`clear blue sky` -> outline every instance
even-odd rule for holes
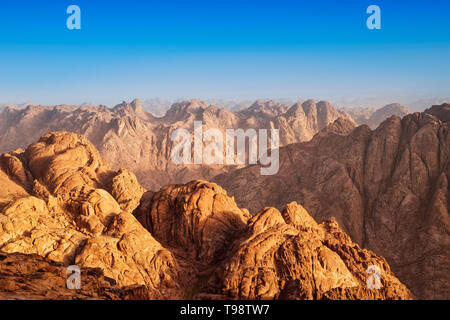
[[[261,97],[286,98],[300,98],[319,97],[325,99],[371,95],[396,95],[421,94],[433,96],[450,96],[450,0],[433,1],[317,0],[313,1],[259,0],[166,0],[154,1],[132,0],[112,0],[106,1],[66,0],[0,0],[0,102],[24,102],[29,100],[43,104],[75,103],[90,102],[111,105],[134,98],[162,97],[167,99],[196,97],[201,98],[250,99]],[[382,30],[368,30],[366,26],[366,8],[373,3],[381,7]],[[82,30],[71,30],[66,29],[66,7],[76,3],[81,9]]]

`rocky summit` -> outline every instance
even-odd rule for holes
[[[400,280],[421,299],[450,299],[450,277],[448,271],[450,260],[450,218],[449,214],[450,192],[450,104],[435,105],[422,113],[414,113],[401,118],[397,116],[390,117],[374,130],[365,125],[356,128],[351,122],[339,119],[316,135],[310,142],[291,144],[280,149],[280,169],[277,175],[259,176],[259,166],[250,166],[226,175],[217,176],[214,180],[228,190],[236,199],[238,205],[243,206],[254,212],[265,206],[274,206],[280,210],[290,201],[298,201],[318,221],[334,217],[342,228],[356,243],[385,257]]]
[[[124,169],[112,170],[93,145],[82,135],[64,132],[50,132],[24,150],[18,149],[0,156],[0,297],[15,299],[232,299],[413,299],[413,294],[396,277],[384,258],[356,244],[339,226],[334,218],[317,223],[300,204],[293,202],[286,205],[282,211],[268,206],[254,213],[238,207],[233,199],[217,184],[199,180],[184,184],[164,186],[159,192],[148,191],[141,186],[133,173]],[[81,269],[81,289],[75,290],[66,289],[66,267],[74,265]],[[371,268],[377,268],[380,280],[376,288],[370,287],[372,277]]]
[[[376,129],[383,121],[392,116],[396,115],[400,117],[404,117],[410,113],[409,109],[397,103],[393,103],[385,106],[379,109],[371,108],[344,108],[343,111],[349,114],[358,125],[368,125],[372,129]]]

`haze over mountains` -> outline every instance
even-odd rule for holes
[[[205,129],[216,128],[224,133],[226,129],[266,129],[275,128],[280,130],[280,145],[310,140],[320,130],[341,116],[351,121],[350,116],[334,108],[328,103],[323,101],[316,103],[311,100],[289,106],[272,101],[264,102],[258,101],[243,110],[234,112],[196,100],[185,101],[173,104],[163,117],[158,118],[145,111],[138,99],[130,103],[124,102],[111,109],[104,106],[56,106],[52,107],[30,106],[23,109],[6,108],[0,115],[0,152],[6,152],[19,147],[23,148],[36,141],[41,136],[52,131],[68,131],[83,134],[94,144],[113,168],[127,168],[135,172],[143,185],[150,189],[155,190],[168,183],[184,183],[194,179],[203,179],[208,180],[221,173],[236,169],[238,166],[213,165],[209,166],[192,165],[188,166],[178,166],[169,160],[173,144],[171,137],[174,130],[184,128],[192,132],[195,120],[202,120]]]
[[[0,214],[3,231],[0,248],[9,260],[22,259],[34,269],[32,256],[11,256],[12,253],[37,254],[44,258],[38,263],[76,263],[88,268],[100,268],[106,278],[101,284],[92,282],[92,286],[111,286],[107,291],[114,297],[181,298],[285,298],[294,299],[393,298],[406,299],[414,297],[395,277],[390,270],[419,298],[449,298],[450,280],[446,270],[450,260],[449,175],[449,137],[450,105],[434,106],[422,113],[413,113],[399,104],[391,104],[378,110],[338,110],[326,101],[307,101],[290,105],[269,101],[258,101],[241,110],[233,111],[196,100],[174,103],[161,118],[146,111],[138,99],[130,103],[124,102],[111,109],[104,106],[28,106],[24,108],[6,107],[0,114],[0,152],[8,152],[0,157]],[[280,129],[280,171],[274,176],[260,176],[260,165],[174,165],[170,159],[171,133],[178,128],[192,129],[195,120],[201,120],[205,128],[217,128],[222,132],[229,128]],[[374,263],[381,265],[386,278],[381,292],[368,291],[364,284],[367,265]],[[60,281],[55,268],[47,274],[52,283]],[[38,294],[35,283],[29,283],[30,294]],[[89,289],[86,294],[99,295],[97,291]],[[80,133],[83,137],[61,131]],[[185,288],[197,288],[188,293]]]
[[[421,95],[419,94],[407,93],[409,94],[398,95],[392,96],[388,94],[376,95],[372,97],[352,97],[338,98],[330,100],[336,107],[344,109],[379,109],[387,105],[394,103],[398,103],[405,107],[412,112],[422,112],[433,105],[440,105],[449,101],[450,101],[450,97],[446,96]]]
[[[384,120],[394,115],[402,117],[410,113],[408,109],[401,105],[397,103],[393,103],[385,106],[379,109],[371,108],[362,108],[346,109],[342,109],[350,115],[358,125],[366,124],[372,129],[376,129]]]
[[[442,104],[450,100],[450,98],[434,97],[405,96],[405,97],[398,97],[368,98],[340,99],[334,99],[328,100],[335,108],[344,110],[350,112],[354,111],[358,113],[365,109],[365,114],[373,112],[386,106],[392,104],[399,104],[407,109],[411,112],[422,112],[430,106]],[[184,98],[173,99],[159,98],[149,98],[147,99],[142,99],[142,107],[148,112],[157,117],[163,117],[173,104],[185,101],[192,100]],[[199,100],[234,112],[249,108],[256,100],[245,99],[239,100],[215,98],[197,99]],[[262,102],[275,101],[280,104],[291,106],[298,102],[302,103],[307,99],[272,98],[256,99]],[[4,103],[0,102],[0,110],[8,106],[15,108],[23,108],[29,105],[42,105],[30,101],[22,103]],[[95,106],[95,104],[90,102],[85,102],[77,105],[82,106]],[[397,100],[399,103],[392,103]],[[107,104],[111,107],[115,106]]]

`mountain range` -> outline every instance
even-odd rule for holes
[[[266,206],[282,207],[285,203],[296,201],[302,204],[315,219],[320,220],[335,217],[344,230],[362,247],[371,249],[385,257],[401,280],[419,297],[449,299],[450,279],[447,271],[450,260],[450,219],[449,215],[450,143],[449,123],[450,119],[450,104],[428,108],[424,113],[414,113],[401,118],[397,116],[390,117],[373,131],[366,125],[357,127],[348,120],[339,119],[324,129],[308,142],[291,144],[280,149],[280,170],[276,176],[260,176],[258,165],[250,166],[226,175],[220,175],[214,179],[234,196],[238,205],[248,208],[252,212]]]
[[[316,103],[311,100],[289,106],[272,101],[263,102],[258,101],[244,110],[233,112],[196,100],[184,101],[173,104],[163,117],[158,118],[145,111],[139,99],[129,103],[124,102],[111,109],[104,106],[29,106],[23,109],[7,108],[0,113],[0,152],[7,152],[19,147],[23,148],[38,140],[40,136],[52,131],[69,131],[84,135],[91,141],[114,169],[126,168],[135,172],[142,184],[147,188],[155,190],[169,183],[185,183],[193,179],[202,179],[209,180],[221,173],[229,172],[242,166],[209,165],[211,166],[192,165],[180,166],[173,163],[170,158],[173,143],[171,139],[172,134],[176,129],[183,128],[193,133],[194,121],[202,121],[205,129],[216,128],[225,133],[225,129],[279,129],[280,145],[310,140],[320,130],[341,116],[350,120],[349,115],[334,108],[328,103],[323,101]]]
[[[139,99],[110,108],[103,106],[7,106],[0,114],[0,197],[0,265],[6,276],[0,280],[0,297],[43,297],[42,286],[55,286],[48,298],[77,298],[62,286],[64,267],[72,264],[81,265],[89,281],[78,298],[125,299],[222,299],[226,298],[249,299],[449,299],[450,280],[446,270],[450,261],[449,174],[449,137],[450,104],[435,105],[421,113],[411,113],[399,104],[392,104],[378,110],[338,110],[326,102],[309,100],[291,105],[259,100],[243,110],[233,111],[196,100],[176,102],[163,116],[157,117],[146,111]],[[261,165],[175,165],[170,158],[172,132],[181,128],[192,132],[194,121],[202,121],[205,128],[230,129],[280,129],[280,172],[271,176],[260,176]],[[376,265],[382,270],[382,290],[367,289],[368,267]],[[10,261],[23,261],[23,268],[12,268]],[[38,277],[30,276],[29,270],[39,273]]]
[[[147,191],[139,184],[134,174],[127,170],[112,171],[92,144],[84,136],[65,132],[53,132],[45,135],[25,150],[19,150],[1,156],[0,185],[0,266],[2,273],[0,281],[0,297],[7,299],[81,299],[90,298],[113,299],[411,299],[415,296],[395,277],[385,259],[353,242],[333,218],[318,224],[302,206],[294,202],[287,204],[282,213],[274,208],[265,208],[252,215],[248,210],[239,208],[226,191],[216,184],[198,180],[182,185],[169,185],[157,192]],[[75,265],[82,269],[83,288],[72,292],[65,287],[64,274],[68,265]],[[367,286],[371,268],[377,268],[380,278],[379,287],[373,290]]]

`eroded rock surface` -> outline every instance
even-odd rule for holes
[[[402,118],[395,116],[385,121],[374,131],[363,125],[352,130],[350,125],[339,120],[319,133],[310,142],[290,145],[280,149],[280,171],[274,176],[260,176],[260,166],[250,166],[227,175],[220,176],[213,180],[228,190],[229,194],[235,196],[238,205],[248,208],[253,214],[266,206],[274,206],[281,210],[285,204],[294,201],[301,203],[316,220],[320,221],[335,217],[339,224],[360,246],[370,249],[385,257],[398,277],[420,298],[437,299],[450,299],[450,277],[448,271],[450,260],[450,219],[449,212],[450,190],[449,186],[450,172],[450,130],[449,126],[450,104],[434,106],[423,113],[413,113]]]
[[[135,213],[146,228],[162,243],[171,247],[184,260],[191,261],[195,275],[191,282],[196,289],[192,294],[193,298],[274,299],[409,299],[413,297],[407,288],[394,276],[385,260],[372,252],[361,248],[350,239],[338,226],[336,222],[332,220],[319,224],[297,203],[288,204],[282,215],[276,208],[266,208],[254,216],[250,216],[247,210],[238,209],[232,198],[227,195],[224,190],[215,184],[202,181],[194,181],[185,185],[175,185],[169,186],[152,195],[151,199],[146,199]],[[368,268],[372,265],[379,267],[382,274],[382,289],[374,291],[367,288]]]
[[[162,247],[142,226],[128,210],[134,201],[129,196],[138,196],[142,186],[132,195],[126,193],[126,186],[134,183],[129,181],[123,182],[125,173],[121,171],[117,174],[109,168],[96,149],[84,137],[74,134],[58,132],[43,136],[37,143],[30,146],[21,156],[23,170],[6,170],[10,176],[1,171],[0,175],[2,188],[6,187],[9,202],[4,204],[0,218],[0,250],[9,253],[37,254],[54,261],[78,265],[82,267],[101,268],[107,276],[115,280],[119,286],[145,285],[160,292],[162,296],[167,295],[172,296],[178,285],[178,270],[176,262],[170,252]],[[22,181],[27,179],[22,187],[14,181]],[[22,168],[14,160],[14,168]],[[122,206],[113,197],[110,192],[114,193]]]
[[[280,145],[309,140],[321,129],[338,118],[343,117],[351,120],[350,116],[336,109],[326,102],[315,102],[311,100],[290,107],[273,101],[263,102],[258,101],[246,109],[234,112],[194,99],[173,104],[163,117],[156,117],[144,110],[140,101],[137,99],[129,103],[124,102],[111,109],[104,106],[53,106],[49,107],[30,105],[23,109],[7,108],[0,113],[0,152],[8,152],[19,147],[25,148],[50,131],[67,131],[82,134],[92,142],[113,169],[125,168],[133,172],[144,186],[152,190],[156,190],[165,185],[175,183],[185,183],[195,179],[209,180],[218,174],[229,172],[244,165],[227,166],[221,165],[177,165],[172,162],[170,156],[174,144],[171,139],[173,132],[178,129],[186,129],[193,135],[194,121],[202,121],[204,129],[217,129],[225,135],[226,129],[268,129],[275,128],[280,130]]]
[[[16,299],[27,298],[68,299],[89,298],[112,299],[178,299],[182,298],[201,299],[223,298],[260,299],[412,299],[410,291],[395,278],[385,260],[371,252],[360,248],[332,220],[319,224],[298,204],[292,202],[281,214],[277,209],[267,208],[253,216],[245,209],[240,209],[226,191],[216,184],[198,180],[182,185],[170,185],[157,192],[147,191],[139,184],[135,176],[126,170],[112,171],[90,142],[82,136],[65,132],[51,132],[24,150],[20,150],[0,156],[0,268],[0,296]],[[79,292],[67,292],[62,271],[69,265],[76,265],[83,269],[86,286]],[[367,268],[373,264],[381,270],[381,288],[375,291],[367,288]]]

